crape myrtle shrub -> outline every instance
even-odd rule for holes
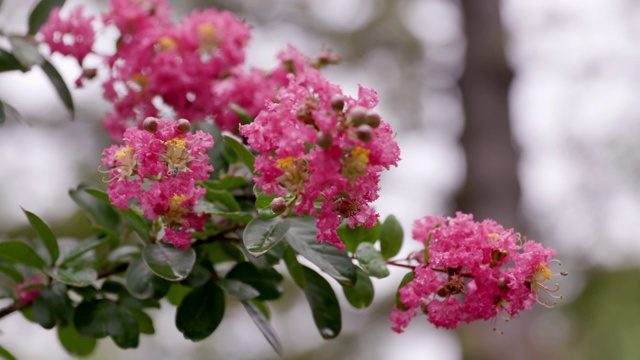
[[[367,308],[375,297],[370,277],[383,278],[389,275],[388,265],[407,269],[389,316],[391,328],[400,334],[419,313],[437,327],[456,328],[460,322],[514,317],[537,302],[551,307],[557,286],[544,285],[552,276],[549,263],[555,262],[555,252],[491,220],[476,221],[471,214],[457,213],[454,217],[426,216],[415,221],[412,237],[424,247],[404,258],[396,258],[403,241],[403,229],[392,214],[382,221],[370,204],[378,197],[380,174],[400,161],[400,151],[392,130],[375,109],[378,102],[376,91],[361,86],[356,97],[350,97],[323,76],[320,69],[339,62],[339,57],[327,51],[310,58],[290,46],[277,54],[278,65],[268,70],[245,65],[245,48],[250,39],[252,28],[229,12],[212,9],[195,10],[177,23],[170,21],[170,8],[164,0],[111,0],[108,13],[89,17],[81,7],[65,9],[61,0],[43,0],[31,11],[27,35],[5,35],[11,47],[0,49],[0,71],[26,71],[41,66],[73,117],[73,101],[65,82],[44,54],[59,53],[76,59],[82,71],[74,85],[81,87],[104,71],[104,98],[112,105],[102,124],[115,143],[103,151],[101,170],[104,184],[81,184],[69,194],[93,223],[93,235],[63,253],[50,227],[34,213],[23,211],[41,239],[35,244],[9,239],[0,242],[0,271],[6,279],[2,295],[14,301],[0,312],[1,317],[17,311],[46,329],[56,328],[62,345],[73,355],[90,355],[99,339],[109,336],[120,348],[136,348],[141,334],[154,334],[154,326],[145,309],[160,307],[161,298],[176,306],[176,328],[194,342],[209,337],[221,322],[227,301],[240,302],[277,353],[283,350],[269,320],[268,303],[281,297],[283,276],[273,267],[283,261],[291,278],[305,294],[321,337],[329,339],[340,335],[341,311],[330,280],[341,285],[348,303],[356,308]],[[94,53],[94,42],[107,27],[119,31],[114,53],[107,56]],[[100,68],[87,67],[84,61],[88,55],[104,60]],[[16,110],[0,101],[0,122]],[[297,261],[301,256],[316,267],[310,268]]]

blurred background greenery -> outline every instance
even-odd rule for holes
[[[306,304],[289,281],[284,297],[276,303],[273,321],[289,359],[552,359],[637,359],[640,352],[640,311],[637,306],[640,295],[640,226],[640,154],[638,150],[640,65],[640,2],[625,0],[600,1],[434,0],[217,0],[170,0],[176,20],[196,8],[214,7],[231,10],[254,27],[248,63],[267,68],[275,64],[274,54],[289,43],[311,56],[328,47],[343,57],[342,64],[327,69],[326,76],[354,95],[359,83],[379,91],[381,115],[397,130],[403,159],[399,167],[384,175],[378,209],[383,217],[392,212],[401,220],[408,238],[412,221],[427,214],[451,213],[457,209],[476,213],[477,218],[490,217],[558,250],[558,256],[569,276],[560,280],[565,298],[555,309],[537,308],[514,320],[462,325],[458,331],[438,330],[419,317],[402,336],[391,332],[387,318],[402,270],[376,283],[377,299],[369,310],[356,311],[343,301],[344,330],[337,340],[325,341],[317,334]],[[96,170],[102,149],[110,144],[99,123],[108,106],[101,98],[101,87],[97,81],[73,92],[78,114],[73,123],[42,74],[36,70],[26,74],[0,73],[0,98],[16,107],[24,119],[11,120],[0,127],[0,157],[3,169],[0,191],[0,234],[5,237],[30,236],[19,205],[44,217],[59,235],[75,238],[87,235],[89,224],[67,197],[66,190],[85,180],[101,180]],[[195,344],[183,339],[173,324],[174,309],[167,304],[154,315],[157,335],[143,337],[139,350],[120,351],[108,340],[101,341],[92,359],[262,359],[277,358],[241,308],[230,306],[222,325],[208,340]],[[54,334],[26,322],[19,313],[0,320],[0,344],[24,359],[67,359]],[[34,1],[4,0],[0,9],[0,29],[6,32],[25,32],[27,15]],[[70,85],[80,72],[73,61],[55,56],[51,58]],[[67,10],[81,4],[95,14],[107,8],[107,0],[68,1]],[[406,244],[404,254],[410,253],[412,244]]]

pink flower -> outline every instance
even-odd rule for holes
[[[455,217],[427,217],[417,220],[414,225],[413,238],[425,245],[425,250],[428,254],[428,263],[422,263],[415,268],[413,280],[399,290],[401,302],[406,309],[395,308],[390,319],[394,324],[394,331],[401,332],[407,325],[407,317],[420,309],[427,314],[429,321],[438,327],[455,328],[461,322],[470,322],[481,319],[486,320],[493,318],[503,311],[510,316],[515,316],[522,310],[530,308],[536,301],[544,305],[550,305],[538,298],[540,290],[550,295],[558,289],[546,287],[543,283],[551,278],[549,267],[550,260],[555,258],[555,250],[545,248],[531,240],[521,245],[520,236],[511,229],[507,230],[492,220],[474,221],[472,215],[458,212]]]
[[[42,279],[37,275],[26,280],[22,283],[16,285],[16,290],[18,294],[18,299],[21,303],[25,304],[29,304],[33,302],[39,293],[40,287],[32,287],[33,285],[37,285],[42,283]]]
[[[121,210],[137,205],[150,220],[161,221],[164,227],[164,240],[184,249],[190,245],[191,231],[202,231],[204,224],[204,217],[194,211],[195,204],[204,196],[205,189],[195,185],[195,181],[206,180],[213,169],[208,163],[209,157],[205,152],[213,146],[213,141],[210,135],[199,130],[194,133],[189,132],[190,126],[188,121],[183,119],[177,121],[148,118],[145,122],[143,130],[133,127],[126,130],[124,134],[124,144],[120,146],[114,145],[104,150],[103,164],[109,167],[109,192],[110,201]]]
[[[267,101],[266,107],[251,124],[240,127],[240,131],[253,149],[259,152],[255,164],[256,173],[255,181],[263,192],[291,198],[294,212],[299,215],[311,215],[317,218],[317,240],[330,243],[340,249],[345,248],[335,230],[345,218],[351,227],[358,225],[374,226],[378,215],[368,204],[378,198],[379,173],[399,161],[399,149],[390,126],[372,109],[377,103],[377,97],[374,91],[361,87],[357,99],[344,96],[338,86],[327,81],[316,69],[303,66],[301,59],[291,47],[287,56],[292,59],[290,66],[297,72],[286,75],[289,83],[277,92],[275,101]]]
[[[91,21],[95,18],[93,16],[87,17],[83,16],[82,11],[82,7],[76,7],[69,15],[67,19],[60,18],[60,8],[56,8],[52,10],[46,23],[40,28],[39,32],[42,37],[44,42],[50,47],[52,53],[56,52],[76,58],[80,64],[87,55],[92,52],[92,48],[95,40],[95,34],[91,25]]]

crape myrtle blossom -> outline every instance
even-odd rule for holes
[[[52,53],[58,53],[76,58],[81,66],[84,59],[92,50],[95,40],[95,34],[91,24],[94,16],[84,16],[82,13],[82,7],[76,7],[64,20],[60,15],[60,8],[56,8],[51,11],[47,21],[39,30],[39,35],[42,39],[42,42],[48,45]]]
[[[554,305],[539,298],[541,290],[554,298],[560,298],[551,294],[560,287],[550,288],[543,284],[552,277],[549,264],[555,257],[555,250],[546,248],[532,240],[522,243],[520,236],[511,229],[507,230],[492,220],[474,221],[472,215],[458,212],[455,217],[429,216],[414,222],[413,238],[425,245],[426,256],[416,256],[421,263],[414,269],[414,278],[399,290],[401,306],[396,306],[390,317],[394,331],[401,333],[418,311],[425,313],[429,321],[438,327],[456,328],[460,322],[470,322],[481,319],[486,320],[495,318],[499,313],[512,318],[522,310],[529,309],[537,302],[547,306]]]
[[[135,203],[148,219],[161,221],[164,231],[163,240],[183,249],[190,247],[192,231],[202,231],[207,217],[194,211],[194,206],[204,195],[205,189],[195,185],[195,181],[206,180],[213,169],[208,163],[209,157],[205,152],[213,146],[212,136],[199,130],[190,134],[190,123],[184,119],[177,121],[146,118],[143,130],[134,127],[127,129],[124,134],[124,145],[114,145],[104,150],[103,164],[109,167],[109,182],[108,193],[111,202],[120,209],[128,209]]]
[[[390,127],[373,109],[378,101],[376,93],[372,90],[361,87],[357,99],[342,95],[340,87],[327,81],[316,68],[302,65],[287,75],[289,83],[277,92],[275,101],[267,101],[266,108],[258,114],[253,123],[239,127],[241,134],[245,136],[250,147],[259,153],[255,162],[255,180],[261,191],[287,198],[287,207],[292,208],[297,215],[311,215],[317,218],[317,241],[328,242],[340,249],[345,247],[337,234],[336,229],[343,219],[348,219],[349,226],[362,225],[370,227],[375,225],[378,215],[368,204],[378,198],[378,184],[381,171],[397,164],[400,152]],[[289,48],[292,64],[304,65],[302,58]]]

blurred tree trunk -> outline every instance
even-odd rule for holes
[[[465,153],[467,166],[466,181],[456,200],[460,211],[475,213],[476,219],[492,218],[507,227],[514,227],[520,229],[518,205],[520,194],[520,189],[517,176],[517,153],[512,141],[509,118],[508,95],[510,83],[513,75],[506,61],[504,49],[504,36],[500,14],[500,0],[479,1],[475,0],[461,0],[467,42],[465,70],[460,80],[466,122],[461,141]]]

